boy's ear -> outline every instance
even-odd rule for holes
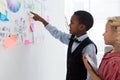
[[[85,30],[86,28],[86,26],[82,24],[81,24],[79,28],[82,30]]]

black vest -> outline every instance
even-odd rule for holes
[[[69,42],[67,57],[67,71],[66,80],[86,80],[87,78],[87,71],[84,65],[82,58],[82,52],[83,48],[89,44],[93,43],[94,44],[88,37],[80,43],[78,47],[72,52],[71,53],[71,49],[73,42],[71,39],[75,37],[74,36],[73,34],[70,39],[70,44]],[[96,50],[97,53],[97,48],[95,44]]]

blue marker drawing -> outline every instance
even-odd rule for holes
[[[6,10],[5,12],[7,13],[3,14],[0,12],[0,20],[3,21],[9,21],[9,19],[7,17],[8,12]]]

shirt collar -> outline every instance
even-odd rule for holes
[[[86,34],[83,35],[79,37],[75,36],[75,38],[76,38],[80,41],[82,41],[89,36]]]

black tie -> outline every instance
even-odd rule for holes
[[[77,40],[79,39],[74,38],[70,39],[74,42],[81,43],[81,41]]]

